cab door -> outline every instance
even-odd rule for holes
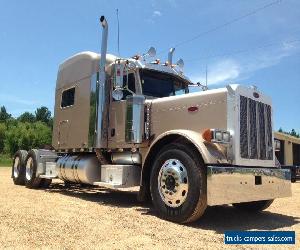
[[[122,148],[126,146],[125,135],[126,112],[127,104],[126,97],[136,93],[136,72],[130,72],[132,73],[125,74],[123,78],[122,97],[114,97],[114,94],[112,94],[111,101],[109,116],[109,125],[110,123],[108,134],[108,148]],[[112,84],[112,92],[114,89],[115,84]]]
[[[56,148],[61,149],[65,149],[69,147],[69,138],[70,126],[71,124],[75,101],[76,85],[73,86],[66,89],[60,89],[56,91],[56,100],[55,121],[56,125],[54,130],[57,134],[57,139],[55,145],[52,145]]]

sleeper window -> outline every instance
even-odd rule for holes
[[[61,102],[61,106],[62,108],[74,105],[75,93],[75,87],[64,91],[63,90]]]

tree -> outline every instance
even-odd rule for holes
[[[51,130],[44,122],[26,123],[18,122],[17,124],[9,128],[5,135],[4,144],[4,151],[12,156],[17,150],[21,149],[28,150],[32,148],[38,148],[43,145],[51,144]]]
[[[281,128],[277,131],[288,135],[289,135],[299,138],[300,138],[300,134],[295,131],[295,129],[292,129],[291,132],[287,132],[285,131]]]
[[[36,121],[46,122],[44,123],[48,124],[49,124],[49,123],[51,119],[51,113],[48,109],[48,108],[43,106],[39,108],[38,107],[36,111],[35,112],[35,117]]]
[[[35,122],[35,117],[32,113],[28,112],[25,112],[19,116],[18,119],[20,122],[27,122],[31,123]]]
[[[0,123],[0,153],[2,153],[4,149],[4,142],[6,134],[7,127],[6,127],[5,123]]]
[[[290,133],[290,135],[297,137],[297,134],[295,130],[293,128]]]
[[[5,122],[9,119],[11,118],[11,114],[7,113],[5,106],[1,106],[0,111],[0,122]]]

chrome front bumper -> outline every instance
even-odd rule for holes
[[[207,199],[208,205],[219,205],[244,202],[272,199],[291,196],[291,175],[289,170],[283,169],[259,168],[238,167],[230,166],[207,166]]]

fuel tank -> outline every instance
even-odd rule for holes
[[[78,183],[93,184],[93,183],[101,180],[101,168],[98,160],[95,155],[66,155],[58,159],[56,163],[56,169],[58,176],[61,180],[74,183]]]

